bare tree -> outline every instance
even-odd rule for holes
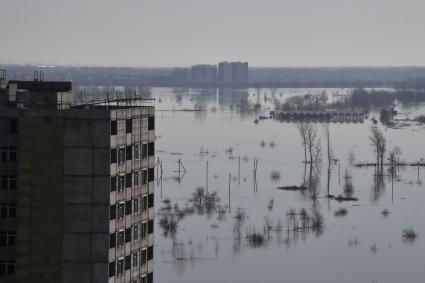
[[[377,169],[379,169],[377,173],[379,174],[383,174],[383,170],[384,158],[386,150],[386,140],[382,132],[376,127],[371,127],[371,135],[369,138],[371,142],[375,152],[376,156],[376,163]]]
[[[306,124],[306,143],[309,154],[310,160],[310,166],[311,170],[314,162],[315,164],[314,157],[314,153],[316,144],[318,137],[318,135],[317,128],[310,123]]]
[[[324,133],[325,137],[326,146],[328,163],[328,167],[330,168],[332,159],[333,159],[333,151],[331,145],[330,133],[330,129],[329,124],[323,124]]]
[[[299,133],[301,137],[303,148],[304,146],[304,163],[307,164],[307,132],[308,124],[306,123],[297,123],[296,126]]]
[[[310,160],[309,184],[309,188],[312,192],[313,198],[317,198],[317,192],[319,176],[319,164],[321,160],[321,143],[320,138],[318,135],[317,127],[310,123],[306,127],[306,142]]]

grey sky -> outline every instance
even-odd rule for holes
[[[396,66],[400,65],[425,66],[425,0],[208,0],[36,0],[0,0],[0,63],[18,63],[120,66],[182,66],[197,63],[216,63],[222,60],[248,60],[252,66]]]

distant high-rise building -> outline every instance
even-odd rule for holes
[[[173,81],[177,83],[185,83],[190,82],[192,81],[192,77],[191,68],[174,68],[173,71]]]
[[[79,283],[86,282],[97,283],[128,282],[153,283],[154,158],[155,120],[153,103],[149,100],[109,101],[80,105],[73,104],[71,82],[44,81],[40,76],[33,81],[6,81],[2,76],[0,91],[0,283],[23,282],[60,282]]]
[[[218,73],[218,81],[224,83],[232,83],[233,81],[232,63],[228,62],[221,62],[220,64],[219,62]]]
[[[248,63],[246,62],[221,62],[220,64],[219,62],[218,75],[218,80],[220,83],[229,84],[238,84],[247,83],[248,81]]]
[[[215,83],[217,82],[217,66],[215,65],[196,65],[191,67],[191,71],[192,81],[194,83],[204,84]]]

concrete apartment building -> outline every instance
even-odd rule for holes
[[[217,66],[215,65],[195,65],[191,67],[191,75],[192,81],[193,83],[202,84],[212,84],[217,82]]]
[[[218,66],[218,79],[219,83],[228,84],[240,84],[247,83],[248,81],[248,63],[246,62],[221,62]]]
[[[154,108],[152,101],[116,101],[78,105],[72,104],[72,86],[70,82],[49,82],[36,77],[34,81],[7,81],[2,71],[0,91],[0,238],[0,282],[115,282],[147,283],[153,281],[154,156],[155,125]]]
[[[192,81],[192,75],[191,68],[174,68],[173,71],[173,81],[178,84],[181,83],[188,83]]]

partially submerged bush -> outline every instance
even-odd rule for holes
[[[277,182],[279,181],[281,176],[280,177],[280,172],[276,170],[273,170],[271,173],[270,177],[273,182]]]
[[[404,229],[402,233],[402,237],[404,241],[409,242],[414,242],[417,237],[417,235],[415,231],[410,227],[411,228]]]
[[[343,208],[342,208],[338,209],[338,210],[334,212],[335,217],[342,217],[347,215],[348,213],[347,209]]]
[[[255,247],[259,247],[263,245],[265,241],[264,236],[264,235],[255,232],[249,235],[248,234],[248,239],[251,246]]]

